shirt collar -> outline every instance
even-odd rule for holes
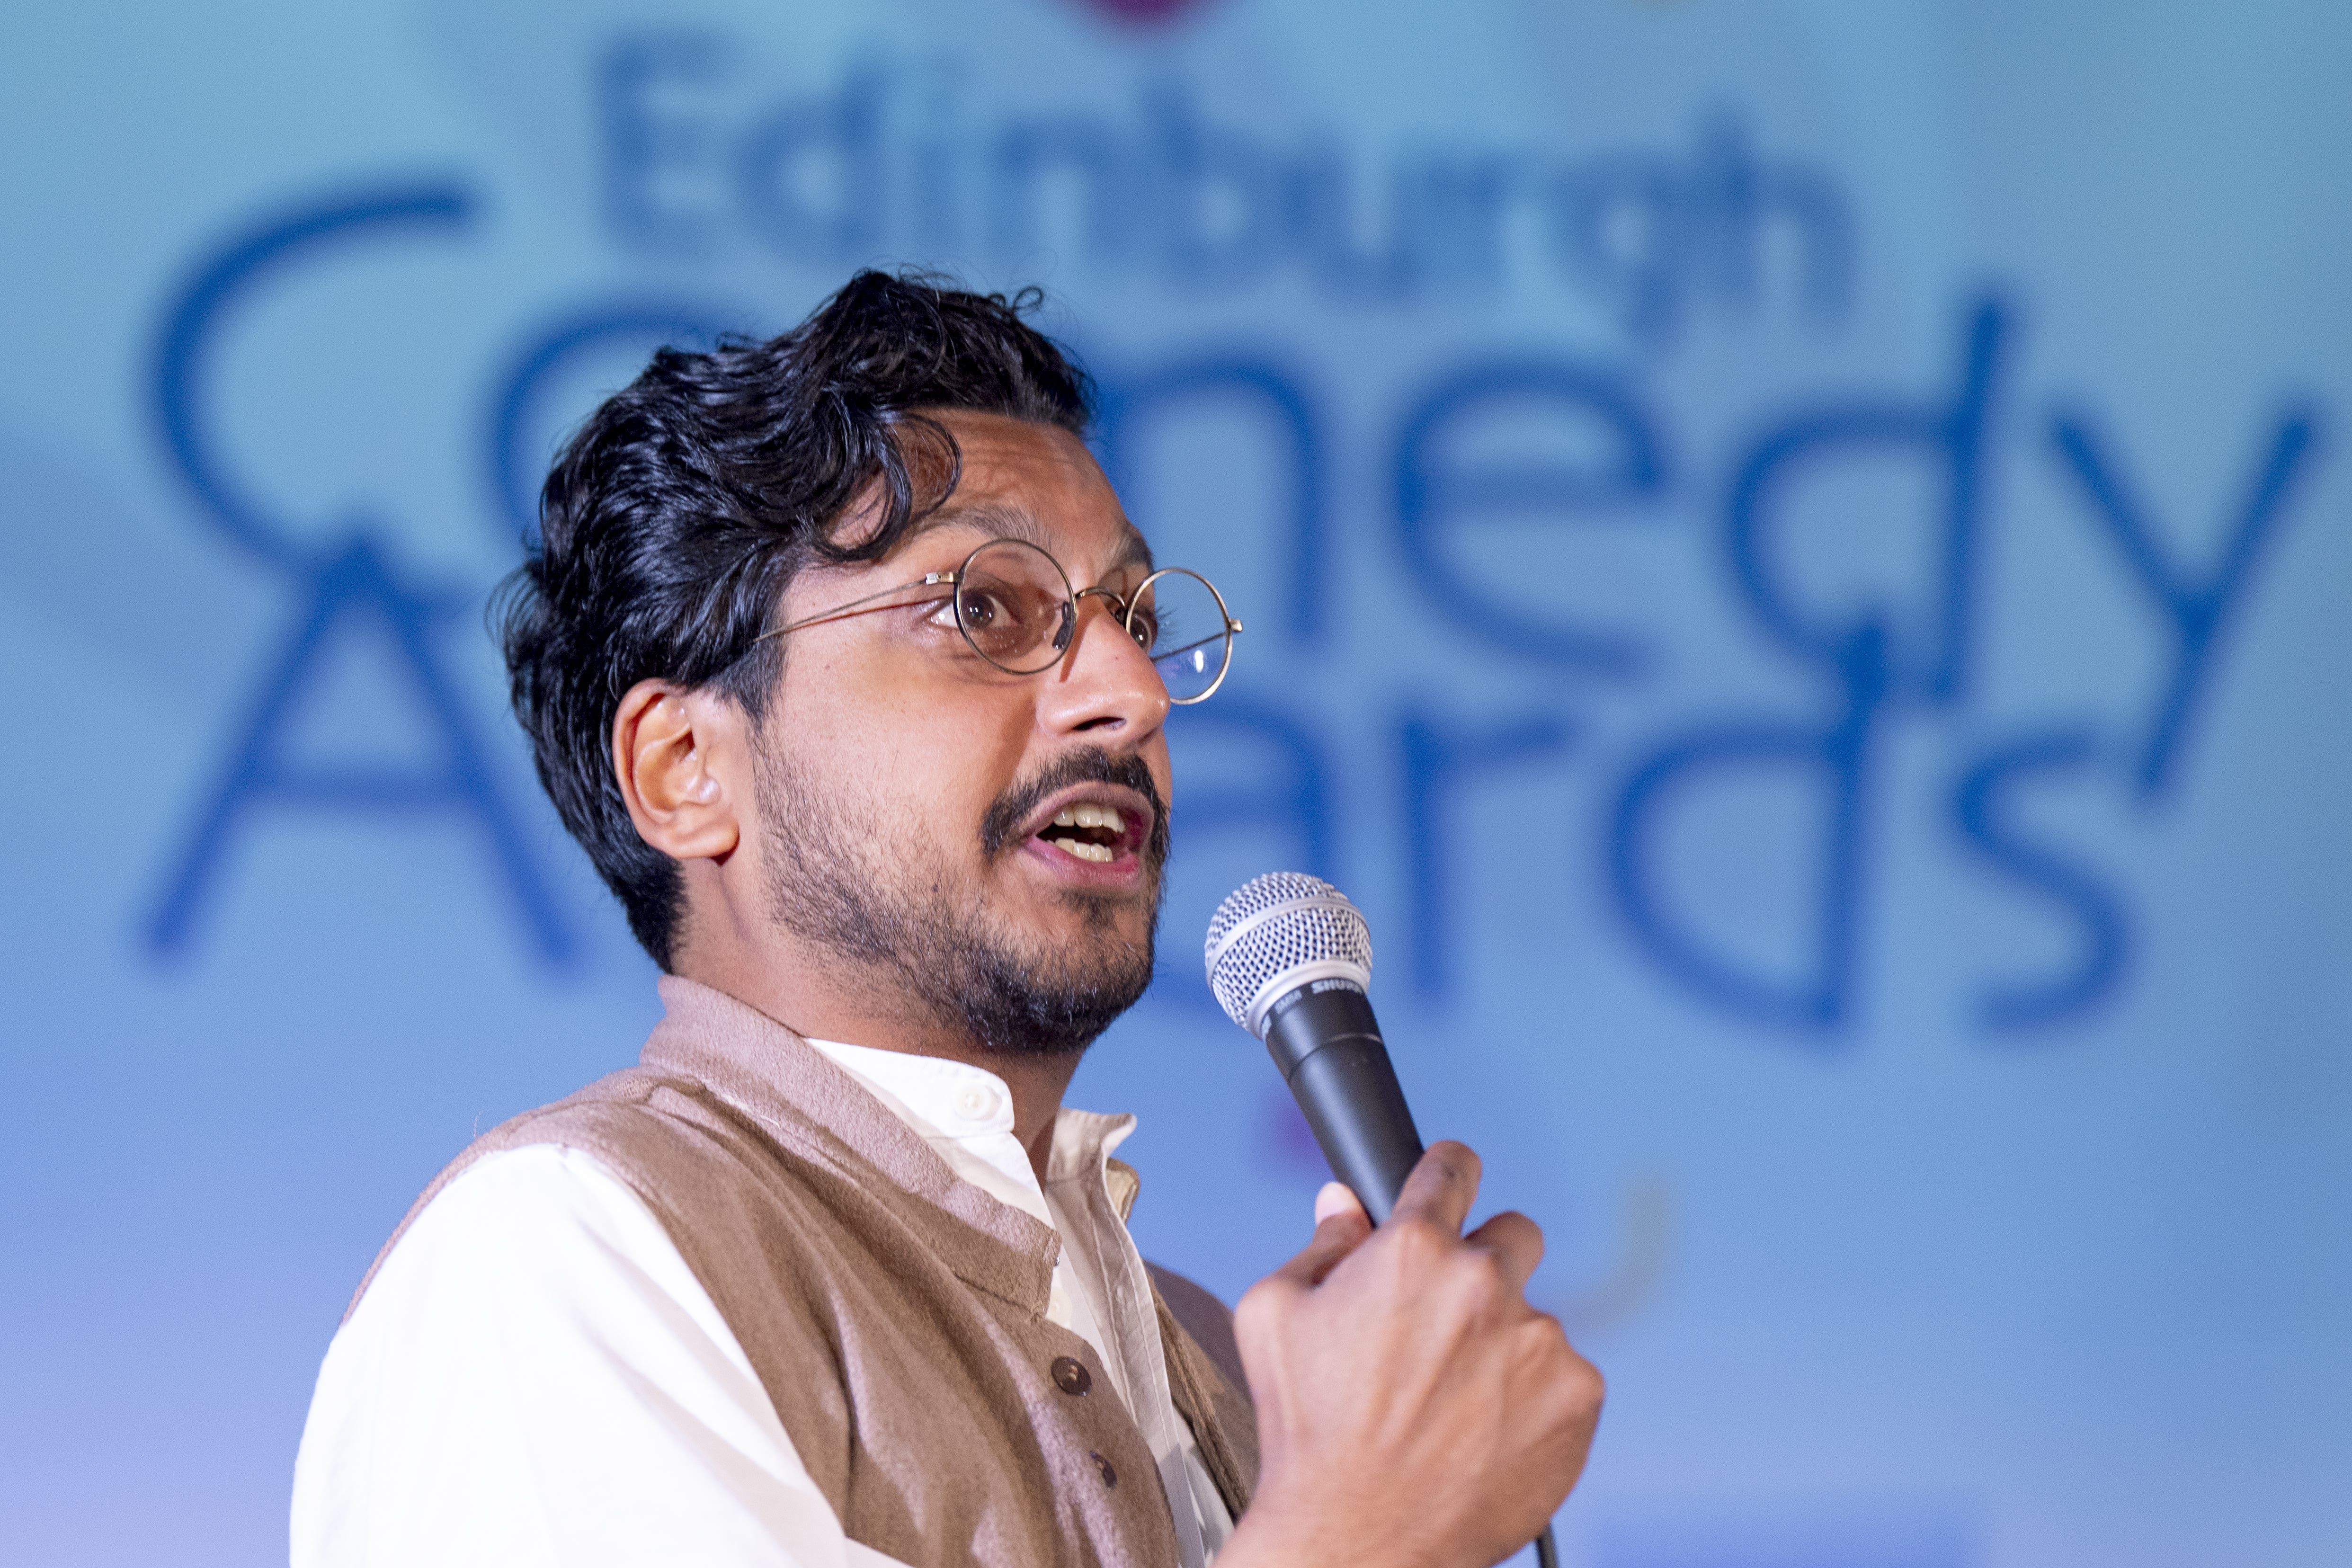
[[[811,1038],[806,1043],[842,1068],[914,1131],[927,1139],[950,1139],[982,1152],[988,1140],[1012,1134],[1014,1123],[1011,1089],[998,1075],[978,1066],[951,1059]],[[1090,1179],[1100,1184],[1123,1222],[1130,1212],[1140,1184],[1132,1167],[1110,1157],[1138,1125],[1132,1114],[1106,1114],[1065,1107],[1058,1112],[1046,1161],[1045,1181],[1049,1185]]]
[[[999,1076],[982,1068],[951,1059],[811,1038],[807,1043],[846,1071],[895,1114],[922,1136],[963,1140],[1013,1131],[1014,1121],[1011,1089]]]

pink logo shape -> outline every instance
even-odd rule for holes
[[[1083,0],[1088,7],[1116,21],[1134,26],[1148,26],[1163,25],[1202,4],[1204,0]]]

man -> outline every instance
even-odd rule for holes
[[[1326,1187],[1308,1248],[1244,1298],[1237,1320],[1178,1321],[1203,1294],[1142,1264],[1123,1225],[1137,1180],[1110,1152],[1133,1123],[1060,1106],[1082,1051],[1149,984],[1171,792],[1164,717],[1222,679],[1234,626],[1204,582],[1160,574],[1086,447],[1083,378],[1006,303],[868,272],[772,343],[662,354],[573,439],[545,487],[542,539],[504,610],[512,691],[548,790],[660,966],[667,1013],[640,1065],[479,1139],[427,1191],[362,1285],[324,1363],[296,1472],[293,1560],[310,1564],[1486,1564],[1531,1540],[1580,1473],[1600,1404],[1599,1378],[1521,1294],[1541,1247],[1529,1220],[1505,1214],[1462,1237],[1478,1165],[1458,1143],[1433,1147],[1377,1235],[1344,1188]]]

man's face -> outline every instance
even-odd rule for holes
[[[1082,597],[1069,652],[1043,674],[1008,675],[975,656],[944,601],[927,594],[792,632],[780,683],[760,727],[758,827],[772,911],[783,929],[875,971],[911,1006],[999,1051],[1076,1052],[1138,998],[1149,982],[1165,848],[1170,773],[1163,727],[1169,701],[1158,674],[1100,596]],[[785,596],[784,624],[959,564],[976,544],[1003,535],[1028,539],[1059,561],[1074,586],[1129,594],[1151,570],[1147,551],[1083,443],[1059,429],[990,415],[940,415],[962,449],[962,478],[945,507],[882,563],[802,572]]]

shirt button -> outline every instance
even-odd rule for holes
[[[981,1121],[992,1119],[997,1111],[997,1096],[983,1085],[967,1085],[957,1093],[955,1108],[960,1115],[969,1121]]]
[[[1064,1393],[1075,1396],[1083,1396],[1090,1391],[1092,1380],[1090,1373],[1083,1363],[1074,1358],[1059,1357],[1051,1363],[1050,1372],[1054,1381]]]
[[[1088,1456],[1097,1468],[1107,1489],[1116,1488],[1117,1480],[1117,1474],[1110,1463],[1098,1452],[1090,1452]]]

